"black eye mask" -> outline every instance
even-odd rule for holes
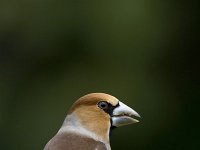
[[[111,118],[113,114],[113,110],[117,107],[119,106],[119,102],[116,106],[114,106],[109,103],[105,101],[101,101],[98,103],[98,107],[100,108],[110,115]]]
[[[105,111],[106,113],[110,115],[110,122],[111,126],[110,127],[109,136],[111,136],[112,132],[116,127],[114,126],[113,125],[111,117],[113,116],[113,110],[117,107],[119,107],[119,101],[118,104],[115,106],[113,106],[109,103],[105,101],[101,101],[98,103],[98,107]]]

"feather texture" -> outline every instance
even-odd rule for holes
[[[62,134],[57,134],[54,138],[49,141],[44,149],[45,150],[107,150],[106,145],[104,143],[97,141],[93,140],[95,139],[90,138],[75,134],[71,133],[60,133]]]

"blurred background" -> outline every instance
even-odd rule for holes
[[[149,150],[169,150],[198,149],[200,140],[199,105],[200,96],[199,67],[199,27],[197,23],[199,18],[198,14],[199,4],[193,0],[189,2],[148,0],[133,1],[129,0],[125,1],[116,0],[108,1],[52,0],[17,0],[1,0],[0,5],[0,136],[0,150],[41,150],[49,140],[59,129],[69,108],[77,98],[91,92],[105,92],[113,95],[139,112],[142,118],[140,123],[119,128],[114,131],[111,140],[112,150],[128,149]]]

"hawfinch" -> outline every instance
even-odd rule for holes
[[[141,116],[138,113],[123,103],[113,96],[103,93],[91,93],[80,98],[73,104],[68,113],[65,119],[63,124],[57,133],[45,146],[44,150],[111,150],[109,140],[109,136],[113,128],[134,123],[139,122],[136,118]]]

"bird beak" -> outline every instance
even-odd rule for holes
[[[140,118],[140,115],[135,111],[134,110],[123,103],[119,101],[119,106],[114,109],[113,112],[112,121],[112,125],[117,127],[126,125],[135,123],[140,122],[136,119],[134,118]]]

